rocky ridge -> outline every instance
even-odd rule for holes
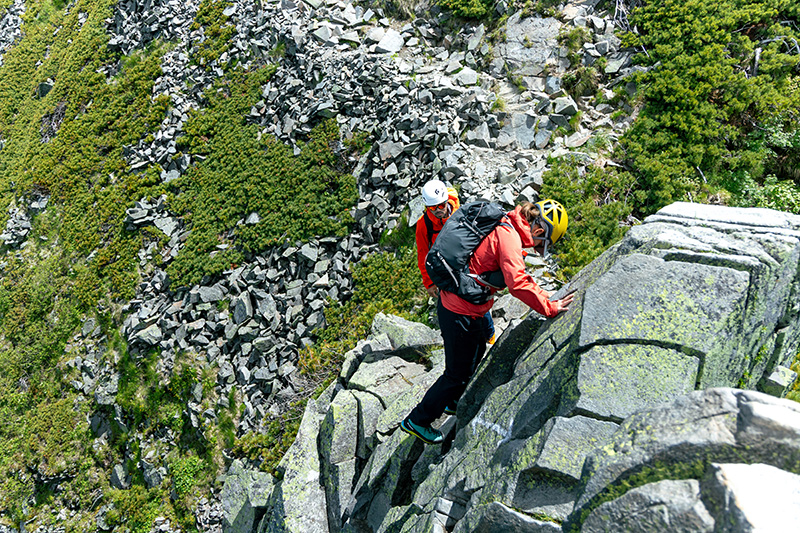
[[[172,353],[193,346],[219,365],[221,390],[236,382],[256,390],[276,378],[290,375],[297,351],[323,319],[321,311],[326,298],[348,298],[350,288],[349,265],[375,249],[378,236],[397,222],[403,209],[410,205],[412,221],[422,212],[415,198],[418,185],[436,174],[461,185],[465,200],[478,196],[499,197],[509,204],[519,199],[535,199],[547,153],[534,147],[534,131],[547,130],[559,120],[555,115],[577,112],[577,104],[562,106],[563,91],[523,93],[510,105],[529,108],[525,113],[490,113],[491,102],[498,97],[481,86],[468,74],[485,45],[482,27],[455,39],[449,48],[466,52],[449,52],[442,46],[436,47],[433,65],[422,54],[445,36],[435,20],[418,19],[398,32],[372,12],[345,3],[309,4],[269,3],[259,12],[252,3],[238,2],[225,10],[237,23],[237,36],[227,61],[251,59],[250,51],[264,53],[281,42],[288,44],[277,72],[263,90],[264,100],[255,103],[249,117],[263,126],[263,131],[292,144],[322,117],[336,116],[345,137],[359,131],[382,132],[380,138],[355,168],[361,199],[353,213],[360,229],[343,242],[289,243],[234,270],[212,284],[168,293],[164,274],[156,271],[130,306],[125,332],[132,347],[161,346],[165,371],[169,371]],[[197,68],[174,62],[180,48],[164,59],[165,75],[153,91],[168,91],[175,107],[150,146],[131,147],[131,166],[158,163],[175,151],[174,140],[180,132],[186,110],[198,105],[203,86],[214,79]],[[153,224],[171,238],[165,248],[142,250],[142,267],[157,253],[167,260],[177,254],[186,232],[161,200],[152,206],[143,200],[127,212],[129,228]],[[126,49],[146,44],[146,35],[171,34],[157,24],[148,32],[131,30],[145,17],[144,4],[122,3],[115,27],[116,44]],[[261,394],[248,412],[243,430],[256,427],[270,394]],[[174,162],[162,170],[162,178],[170,180],[192,161],[189,155],[184,163]],[[170,31],[181,36],[192,9],[186,12],[161,14],[158,20],[183,20],[183,29]],[[553,46],[559,21],[548,20],[546,46]],[[612,23],[595,24],[603,37],[613,40]],[[557,59],[557,53],[543,46],[540,59],[546,64]],[[485,144],[471,137],[468,132],[489,127]],[[512,62],[520,50],[507,43],[503,56]],[[259,217],[255,212],[240,222],[253,224]],[[578,16],[572,24],[586,24]]]
[[[294,145],[319,119],[335,116],[345,138],[363,131],[377,135],[377,143],[358,161],[353,161],[361,199],[353,213],[359,229],[344,240],[323,239],[305,243],[287,243],[224,273],[224,277],[193,287],[173,289],[163,270],[152,270],[151,262],[156,253],[167,262],[176,256],[188,232],[163,198],[150,202],[144,198],[126,213],[129,230],[153,225],[169,237],[163,247],[152,244],[140,251],[141,268],[148,275],[127,307],[123,332],[134,355],[157,346],[162,352],[158,369],[167,380],[178,352],[189,351],[215,370],[217,383],[214,403],[199,396],[186,407],[193,425],[200,431],[224,406],[232,386],[242,392],[245,412],[238,423],[237,432],[257,431],[265,417],[304,386],[294,381],[298,349],[310,342],[310,332],[324,324],[323,308],[327,298],[346,299],[351,290],[349,266],[377,248],[377,237],[396,224],[405,208],[413,221],[423,212],[417,196],[418,186],[434,175],[461,186],[463,199],[492,196],[509,205],[520,199],[536,199],[548,155],[565,154],[577,140],[553,134],[580,110],[591,120],[577,130],[585,142],[595,129],[606,129],[612,137],[625,125],[609,119],[610,107],[592,108],[589,101],[573,102],[561,88],[557,74],[569,64],[555,42],[563,23],[554,19],[509,19],[506,42],[492,55],[482,25],[453,36],[442,26],[447,17],[420,18],[397,29],[379,14],[345,2],[310,3],[236,1],[224,11],[237,30],[228,54],[205,68],[189,63],[189,49],[203,40],[202,30],[190,29],[199,2],[120,1],[109,23],[112,45],[127,53],[161,37],[177,43],[162,59],[163,76],[154,85],[153,97],[167,93],[172,106],[152,140],[127,147],[125,154],[132,171],[160,164],[163,181],[175,179],[193,163],[191,153],[175,159],[176,141],[191,110],[203,107],[202,93],[216,79],[224,62],[237,61],[244,66],[262,59],[281,42],[286,47],[276,73],[262,91],[263,100],[255,102],[248,119],[261,125],[263,132]],[[83,374],[72,386],[104,405],[113,406],[119,377],[113,366],[98,368],[92,363],[106,339],[95,339],[90,323],[74,341],[75,357],[68,363]],[[589,28],[609,58],[624,58],[610,20],[587,16],[592,4],[567,9],[566,25]],[[159,484],[165,474],[162,455],[138,466],[147,472],[148,484]],[[517,69],[523,76],[526,90],[520,93],[506,82],[506,72]],[[126,428],[131,422],[116,405],[114,421]],[[106,429],[111,421],[99,416],[93,425]],[[241,224],[256,223],[259,213],[251,213]],[[608,72],[622,80],[630,69]],[[118,67],[110,64],[105,70],[112,77]],[[584,55],[589,61],[597,55],[588,48]],[[165,444],[172,442],[168,433],[161,437]],[[11,219],[6,233],[15,234]],[[525,35],[536,45],[523,44]],[[169,448],[152,446],[163,454]]]
[[[626,238],[582,271],[562,292],[577,289],[576,304],[554,321],[501,304],[511,323],[491,350],[459,403],[457,417],[443,417],[440,428],[450,438],[441,446],[425,446],[396,427],[442,370],[441,355],[433,354],[430,371],[402,355],[435,343],[433,332],[392,317],[377,317],[370,337],[349,353],[338,381],[307,408],[299,438],[281,462],[282,480],[260,485],[257,498],[235,497],[231,491],[248,472],[236,470],[223,487],[224,529],[232,531],[509,531],[610,531],[623,522],[629,531],[746,531],[794,524],[800,512],[791,495],[800,478],[800,410],[795,403],[754,392],[715,387],[756,387],[782,395],[797,376],[786,368],[797,352],[800,323],[800,218],[768,210],[673,204],[630,230]],[[265,502],[261,524],[253,501]],[[783,479],[787,485],[772,485],[770,479]]]

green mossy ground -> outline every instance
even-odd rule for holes
[[[185,247],[168,269],[174,286],[193,283],[275,245],[329,235],[346,235],[352,221],[348,212],[356,200],[355,179],[347,173],[349,155],[370,141],[366,138],[341,150],[335,121],[321,122],[301,146],[300,156],[246,122],[246,116],[275,68],[264,64],[245,70],[230,62],[224,65],[225,74],[206,95],[206,107],[190,116],[178,149],[202,161],[167,187],[160,183],[160,166],[130,172],[123,158],[123,148],[152,134],[170,109],[168,96],[151,97],[163,53],[173,44],[156,42],[125,57],[108,49],[105,19],[113,16],[114,0],[77,0],[66,14],[63,1],[35,0],[27,2],[22,39],[5,53],[0,71],[0,201],[6,207],[37,194],[50,194],[48,209],[33,220],[33,229],[23,250],[6,250],[0,281],[0,518],[0,523],[56,524],[76,532],[93,523],[99,495],[114,503],[105,520],[131,531],[148,531],[159,515],[188,530],[194,529],[193,506],[212,484],[222,465],[221,449],[263,460],[264,470],[273,468],[293,439],[304,401],[271,422],[267,434],[236,439],[233,429],[239,413],[236,390],[229,397],[230,409],[218,411],[219,422],[194,431],[184,413],[193,387],[202,384],[204,406],[216,401],[213,372],[197,354],[181,354],[171,377],[156,372],[157,351],[132,357],[117,330],[123,318],[118,306],[133,296],[139,277],[137,252],[146,244],[161,238],[151,231],[131,232],[124,230],[125,210],[140,199],[168,194],[169,209],[182,217],[192,231]],[[398,251],[369,257],[356,268],[356,302],[332,307],[327,316],[334,327],[324,334],[316,353],[340,351],[310,364],[319,375],[332,376],[342,355],[363,333],[377,310],[401,312],[423,302],[417,271],[406,238]],[[81,375],[63,362],[83,354],[72,341],[86,317],[98,318],[102,331],[99,364],[109,364],[120,372],[118,403],[134,422],[127,430],[114,424],[108,444],[93,442],[86,415],[107,409],[76,393],[69,382]],[[207,37],[192,53],[192,63],[208,67],[226,51],[234,28],[222,14],[226,1],[203,0],[194,24]],[[140,436],[169,430],[179,445],[166,456],[168,478],[160,488],[147,489],[137,464],[147,450],[139,450]],[[133,478],[129,491],[109,488],[110,467],[126,461]],[[49,511],[66,507],[82,511],[63,522]],[[237,221],[256,211],[263,222],[243,227]],[[36,94],[40,81],[53,80],[52,90],[43,98]],[[101,67],[118,65],[119,69],[108,83]],[[46,128],[60,112],[65,117],[58,128]],[[89,16],[81,26],[79,12]]]

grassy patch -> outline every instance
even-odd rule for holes
[[[305,240],[318,235],[346,235],[351,221],[349,210],[356,198],[355,179],[341,169],[342,163],[334,149],[338,143],[338,128],[333,120],[323,122],[312,132],[309,141],[300,145],[301,154],[295,158],[291,148],[270,136],[260,137],[257,126],[244,123],[244,118],[274,69],[265,67],[248,73],[234,73],[209,94],[206,109],[193,114],[186,126],[186,136],[181,139],[181,146],[192,153],[205,156],[205,160],[174,182],[171,204],[191,225],[192,231],[183,249],[167,271],[178,285],[195,283],[207,274],[216,274],[242,261],[246,253],[259,251],[285,241]],[[254,225],[236,224],[252,213],[257,213],[261,221]]]

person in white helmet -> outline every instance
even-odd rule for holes
[[[448,187],[441,180],[430,180],[422,188],[422,195],[426,208],[425,212],[416,225],[416,240],[418,255],[418,265],[422,278],[424,287],[430,296],[434,298],[438,297],[439,290],[432,282],[425,269],[425,262],[427,254],[446,221],[460,206],[460,202],[456,190]]]
[[[439,180],[435,179],[425,183],[422,188],[422,195],[426,208],[425,212],[416,225],[416,241],[418,256],[418,267],[420,271],[425,289],[432,298],[439,298],[439,289],[433,283],[426,271],[425,264],[427,254],[448,218],[460,207],[460,201],[456,190]],[[495,340],[495,331],[491,313],[487,312],[485,316],[485,323],[486,339],[489,344],[493,344]]]

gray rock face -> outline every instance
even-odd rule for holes
[[[398,424],[442,371],[442,362],[430,373],[424,366],[404,360],[396,355],[386,355],[408,347],[431,346],[439,337],[427,327],[392,316],[380,315],[374,320],[371,339],[362,342],[348,354],[340,383],[333,383],[317,401],[309,403],[301,427],[302,431],[278,468],[288,468],[282,480],[277,483],[268,505],[269,511],[259,525],[259,531],[341,531],[356,524],[377,532],[393,504],[404,492],[416,463],[435,459],[423,455],[423,446],[416,439],[396,430]],[[323,526],[319,512],[325,512]]]
[[[2,65],[2,56],[9,47],[21,36],[22,16],[25,11],[25,0],[14,0],[11,4],[7,6],[7,10],[0,18],[0,65]]]
[[[679,533],[709,533],[714,531],[715,522],[700,499],[700,486],[697,480],[666,480],[645,485],[629,491],[618,499],[603,504],[593,510],[581,527],[581,533],[597,533],[617,531],[627,531],[633,533],[664,531]]]
[[[253,530],[257,510],[264,510],[272,491],[274,484],[272,476],[264,472],[245,470],[239,461],[234,461],[227,473],[220,498],[223,512],[223,531],[227,533],[248,532]]]
[[[729,389],[709,389],[692,393],[670,404],[633,415],[625,421],[604,450],[599,450],[588,459],[582,476],[584,489],[577,501],[575,511],[569,518],[567,531],[572,531],[581,521],[583,516],[607,495],[613,483],[619,483],[632,476],[642,479],[640,473],[645,469],[659,479],[676,479],[702,476],[712,462],[731,462],[746,457],[748,461],[765,463],[789,472],[800,472],[800,438],[800,405],[786,400],[776,399],[758,392]],[[718,513],[716,509],[708,509],[717,521],[730,519]],[[774,485],[776,492],[771,497],[778,498],[782,489]]]
[[[506,41],[497,45],[497,54],[519,74],[535,76],[541,73],[548,60],[554,57],[555,53],[560,24],[556,19],[534,17],[521,19],[521,13],[517,12],[508,19],[506,26]]]
[[[659,403],[663,398],[684,395],[695,389],[700,360],[674,350],[664,349],[657,346],[643,347],[634,345],[622,347],[613,345],[607,346],[595,345],[582,355],[578,370],[577,385],[580,395],[575,409],[593,413],[604,418],[620,421],[640,409]]]
[[[400,395],[407,391],[414,382],[425,373],[425,368],[421,365],[408,362],[398,357],[394,356],[374,363],[363,363],[349,381],[348,387],[352,389],[367,392],[377,397],[384,406],[389,405]]]
[[[510,508],[499,502],[494,502],[489,504],[478,513],[466,517],[458,525],[453,533],[484,533],[507,532],[532,533],[561,533],[562,529],[557,523],[540,521]]]
[[[258,533],[269,533],[281,531],[325,533],[329,531],[325,491],[320,483],[320,459],[316,439],[323,417],[322,408],[327,406],[310,399],[295,441],[277,467],[284,470],[284,476],[277,488],[273,491],[266,507],[268,511],[258,526]]]
[[[124,464],[118,464],[113,467],[110,481],[113,488],[120,489],[127,489],[130,487],[131,479],[128,471]]]
[[[359,403],[355,395],[349,391],[343,391],[335,396],[322,423],[319,439],[322,471],[327,483],[324,483],[327,499],[328,519],[331,529],[335,531],[341,529],[341,517],[349,501],[356,478],[356,460],[359,443]]]
[[[406,353],[419,352],[431,347],[441,345],[441,335],[436,331],[420,323],[412,322],[397,316],[378,313],[375,317],[371,329],[371,337],[378,337],[383,334],[387,336],[391,344],[392,350],[399,355]]]
[[[412,495],[400,503],[396,491],[402,482],[385,476],[379,485],[373,479],[365,477],[377,465],[387,464],[373,453],[359,479],[371,479],[369,492],[388,494],[353,507],[343,518],[345,528],[363,521],[373,529],[377,523],[370,518],[380,511],[384,527],[427,532],[436,523],[458,531],[499,530],[496,527],[555,527],[552,523],[532,524],[530,514],[564,520],[564,532],[611,530],[632,516],[641,516],[641,531],[656,531],[667,518],[679,530],[712,531],[730,512],[707,507],[714,491],[685,480],[702,478],[712,462],[761,461],[787,472],[800,472],[800,406],[752,391],[702,389],[715,384],[729,387],[744,380],[754,386],[771,374],[776,364],[785,364],[798,349],[794,339],[799,325],[792,310],[796,305],[800,217],[779,213],[674,204],[632,229],[626,238],[578,275],[563,291],[577,289],[575,304],[555,320],[542,320],[531,314],[509,327],[490,351],[458,404],[458,430],[451,448],[427,473],[416,468]],[[398,435],[385,420],[400,420],[403,413],[386,410],[376,426],[378,434]],[[379,384],[373,376],[359,387],[364,392],[389,385],[393,370],[384,369],[387,380]],[[389,388],[395,406],[417,390]],[[364,502],[365,481],[358,481],[355,502]],[[366,376],[370,364],[362,364],[353,376]],[[631,485],[627,495],[617,491],[620,483]],[[762,329],[741,324],[768,324]]]
[[[582,346],[589,346],[601,339],[618,340],[637,340],[664,345],[675,344],[703,354],[713,353],[719,340],[732,337],[738,328],[735,323],[743,311],[750,281],[747,273],[729,268],[665,260],[633,253],[621,259],[587,290],[584,305],[585,324],[582,328],[580,342]]]
[[[404,44],[403,36],[396,30],[389,28],[377,44],[375,50],[379,53],[395,53],[400,51]]]

